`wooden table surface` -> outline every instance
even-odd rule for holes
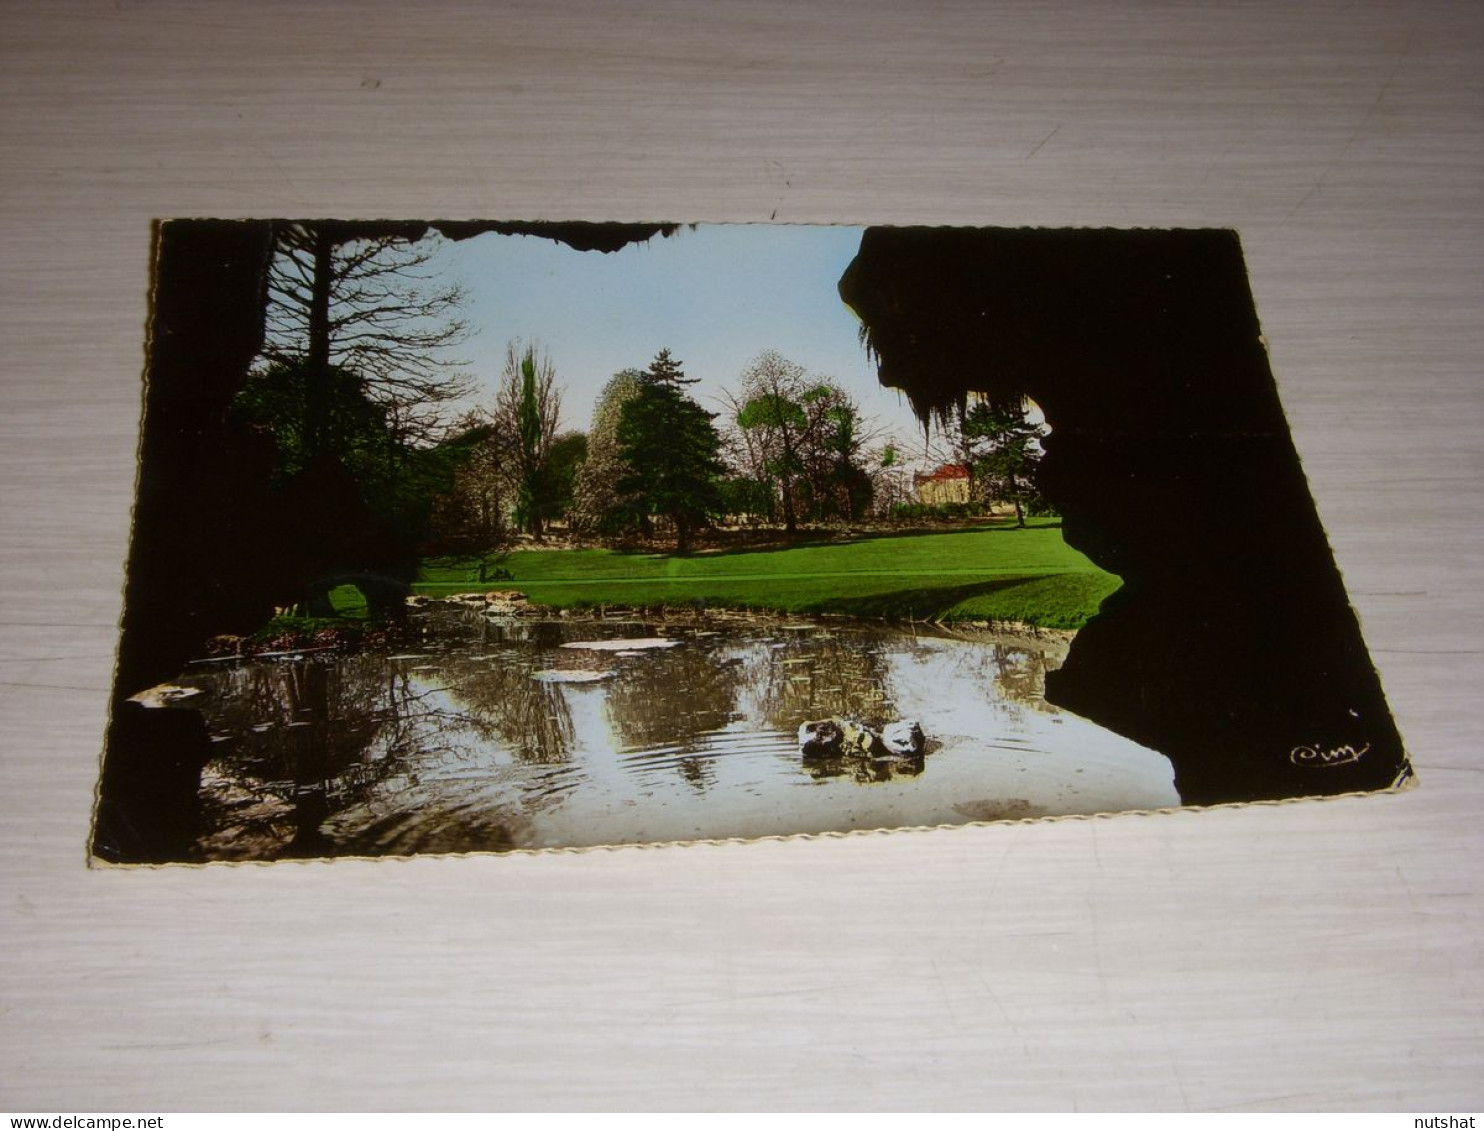
[[[949,1108],[1478,1110],[1484,1063],[1481,924],[1481,445],[1484,381],[1484,11],[1478,4],[657,3],[221,4],[8,2],[0,10],[4,302],[0,302],[0,687],[0,897],[0,1108],[124,1111],[290,1108]],[[111,672],[134,474],[152,219],[210,215],[1236,227],[1276,373],[1321,513],[1421,781],[1412,793],[1317,803],[791,842],[512,857],[164,870],[87,870],[84,850]]]

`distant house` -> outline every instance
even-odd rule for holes
[[[928,474],[914,474],[914,488],[920,502],[929,505],[940,505],[950,503],[969,503],[971,479],[969,470],[961,465],[945,464]]]

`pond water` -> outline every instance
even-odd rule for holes
[[[202,774],[200,859],[268,859],[291,856],[396,855],[603,845],[899,827],[1178,806],[1168,759],[1043,701],[1044,675],[1058,665],[1066,645],[849,622],[713,618],[686,623],[496,620],[473,611],[445,608],[421,614],[422,643],[392,655],[366,650],[196,665],[177,683],[193,692],[166,708],[201,710],[213,737],[213,757]],[[797,736],[801,723],[835,715],[875,726],[915,718],[927,738],[919,755],[804,757]]]

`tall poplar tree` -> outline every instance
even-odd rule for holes
[[[555,371],[549,357],[530,344],[522,351],[514,340],[507,345],[506,360],[492,415],[493,442],[503,447],[508,474],[513,485],[515,524],[539,541],[544,535],[544,524],[551,506],[548,488],[548,461],[559,428],[561,396],[555,385]]]

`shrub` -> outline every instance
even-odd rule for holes
[[[977,516],[982,509],[972,503],[953,502],[938,504],[910,503],[899,503],[892,506],[889,513],[890,520],[895,521],[950,520]]]

